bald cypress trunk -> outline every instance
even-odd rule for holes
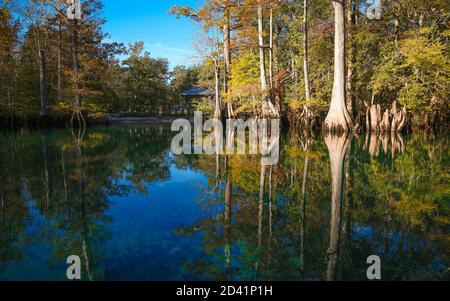
[[[395,14],[394,17],[394,34],[395,44],[397,45],[399,38],[399,28],[400,24],[399,22],[399,18],[397,14]]]
[[[353,28],[354,6],[354,0],[347,0],[347,40],[348,48],[347,81],[347,108],[350,115],[353,119],[355,116],[354,111],[355,107],[353,95],[353,84],[352,86],[353,68],[354,52],[353,45]]]
[[[220,68],[218,60],[215,60],[215,65],[214,69],[215,73],[215,107],[214,118],[217,119],[221,119],[222,115],[221,110],[221,106],[220,87]]]
[[[304,26],[303,24],[304,30],[304,71],[305,89],[305,93],[308,109],[309,109],[311,104],[310,87],[309,79],[308,58],[308,0],[304,0]]]
[[[273,95],[273,90],[274,86],[273,75],[274,71],[273,70],[273,10],[272,3],[270,7],[269,28],[269,81],[271,98]]]
[[[304,129],[309,129],[313,127],[314,114],[311,107],[311,97],[309,76],[308,59],[308,1],[304,0],[304,12],[303,29],[304,33],[303,48],[303,60],[304,78],[304,82],[306,103],[303,108],[303,111],[300,118],[300,127]]]
[[[261,1],[258,1],[257,12],[258,10],[258,38],[259,54],[260,76],[260,80],[262,99],[262,112],[263,116],[268,116],[267,107],[267,81],[266,76],[265,53],[264,45],[263,28],[263,7]]]
[[[58,40],[57,61],[57,96],[58,102],[62,102],[62,27],[61,20],[59,20],[58,29]]]
[[[335,39],[334,62],[334,81],[330,109],[327,117],[325,121],[325,130],[332,132],[346,132],[351,130],[353,126],[353,122],[347,109],[346,98],[345,58],[345,9],[344,0],[333,0],[333,4],[335,15]]]
[[[47,81],[46,60],[46,55],[45,50],[41,49],[39,49],[39,63],[40,85],[40,115],[42,116],[46,116],[47,114]]]
[[[227,94],[230,92],[230,88],[229,83],[231,71],[231,36],[230,21],[229,0],[226,0],[224,6],[225,4],[224,13],[224,24],[222,30],[224,39],[223,43],[224,61],[225,67],[223,79],[224,79],[224,93]],[[227,113],[228,118],[233,118],[234,116],[233,108],[231,102],[227,102]]]
[[[79,93],[79,77],[78,50],[78,21],[75,17],[75,19],[73,19],[72,40],[72,69],[73,75],[74,97],[74,105],[77,111],[78,110],[79,110],[81,105],[81,101]]]

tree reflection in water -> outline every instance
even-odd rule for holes
[[[343,195],[343,188],[344,166],[345,159],[351,140],[347,134],[338,136],[329,134],[325,138],[325,142],[328,148],[331,167],[331,171],[332,183],[331,188],[332,192],[331,203],[331,215],[330,238],[330,243],[327,251],[328,261],[326,276],[326,280],[330,281],[335,279],[335,272],[339,250],[341,215]]]
[[[82,258],[84,279],[89,280],[133,278],[146,279],[153,275],[159,279],[275,280],[365,280],[367,256],[375,254],[382,258],[383,280],[448,279],[449,253],[448,226],[450,222],[448,186],[448,139],[446,135],[402,137],[396,134],[385,136],[375,134],[360,138],[340,136],[314,137],[309,133],[290,133],[282,136],[280,162],[274,166],[262,166],[259,156],[241,155],[222,155],[174,156],[169,152],[172,135],[164,125],[105,129],[89,129],[82,139],[66,131],[5,133],[0,136],[0,206],[0,279],[64,279],[67,255],[78,255]],[[177,207],[165,212],[164,195],[171,200],[179,199],[185,213],[175,213]],[[117,234],[119,226],[124,236],[140,238],[119,250],[115,246],[126,245]],[[146,218],[134,219],[126,215],[131,206]],[[188,179],[196,175],[203,184],[198,186]],[[127,220],[130,227],[124,229],[118,221],[122,218]],[[153,228],[137,231],[148,223],[153,218]],[[117,197],[121,200],[120,210],[115,210]],[[159,195],[148,194],[157,186]],[[146,202],[137,202],[141,196],[148,196]]]
[[[270,167],[260,165],[259,158],[250,156],[222,158],[231,168],[232,191],[235,208],[231,225],[234,239],[231,249],[234,255],[232,267],[221,270],[219,246],[222,239],[219,219],[212,232],[209,224],[212,220],[200,220],[185,233],[201,232],[203,236],[201,246],[208,258],[185,263],[187,270],[203,279],[307,280],[366,280],[366,257],[377,253],[383,260],[383,274],[386,280],[401,279],[443,279],[447,277],[449,245],[445,235],[449,219],[449,207],[446,184],[448,177],[445,173],[447,139],[427,138],[425,145],[418,135],[408,140],[405,146],[404,138],[396,134],[386,137],[374,135],[369,140],[346,136],[327,136],[322,144],[319,138],[313,138],[304,133],[290,133],[283,143],[282,159],[279,165]],[[193,168],[198,168],[208,175],[211,171],[206,163],[210,157],[204,156],[193,162]],[[434,176],[426,177],[431,163]],[[429,156],[423,156],[426,149],[433,149]],[[225,193],[226,212],[228,207],[226,200],[230,196]],[[225,185],[231,180],[225,177]],[[230,223],[223,225],[229,230]],[[227,239],[227,249],[231,242]],[[225,278],[221,272],[228,274]]]

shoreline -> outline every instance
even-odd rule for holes
[[[182,118],[180,119],[185,119],[193,121],[193,116],[186,115],[174,116],[159,116],[141,115],[143,116],[135,115],[110,114],[104,119],[104,123],[108,125],[131,125],[148,124],[152,124],[171,123],[176,120]]]

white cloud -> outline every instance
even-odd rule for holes
[[[172,47],[166,46],[159,42],[157,42],[152,44],[148,47],[151,49],[153,48],[154,49],[166,51],[175,53],[186,54],[190,54],[191,52],[191,50],[182,48]]]

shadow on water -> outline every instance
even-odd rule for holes
[[[433,136],[368,135],[364,137],[338,136],[314,137],[301,133],[291,133],[282,135],[279,164],[265,167],[258,156],[244,155],[215,155],[175,156],[169,151],[173,134],[165,125],[100,129],[89,129],[81,139],[64,130],[0,134],[0,199],[0,280],[65,280],[67,256],[78,255],[81,259],[84,280],[366,280],[367,256],[378,255],[382,260],[382,276],[384,280],[437,280],[449,278],[449,210],[448,139],[447,135]]]

